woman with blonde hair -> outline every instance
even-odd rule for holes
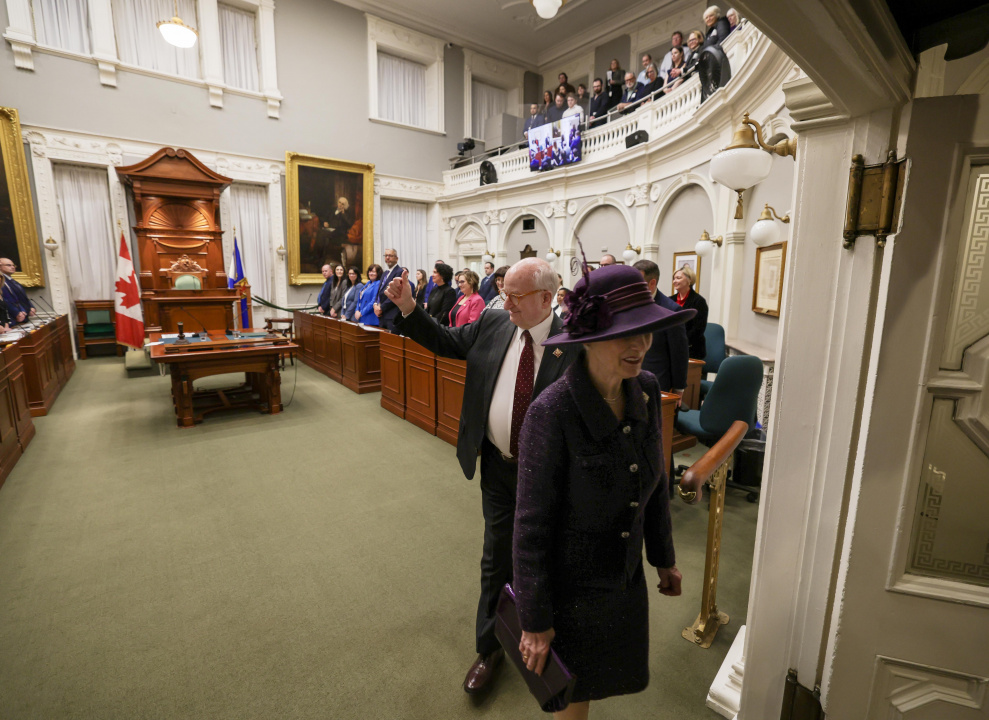
[[[688,339],[690,358],[703,360],[706,356],[706,343],[704,335],[707,323],[708,311],[706,300],[692,289],[696,282],[696,274],[690,266],[685,264],[675,272],[673,277],[674,293],[669,297],[683,308],[696,310],[696,316],[686,323],[685,327]]]

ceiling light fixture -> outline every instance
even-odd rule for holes
[[[554,18],[566,0],[531,0],[532,3],[539,17],[543,19],[550,19]]]
[[[197,31],[193,28],[185,24],[178,15],[177,0],[175,0],[175,14],[169,21],[161,21],[157,23],[157,27],[161,33],[166,42],[174,46],[185,49],[193,47],[197,41],[198,35]]]

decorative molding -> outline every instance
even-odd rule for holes
[[[985,710],[989,678],[919,664],[878,655],[868,717],[881,717],[893,720],[908,719],[914,715],[928,717],[947,712],[949,707]],[[941,707],[940,713],[933,713],[932,704]],[[960,711],[956,711],[959,718],[964,714]]]
[[[840,113],[831,101],[810,78],[805,76],[795,80],[784,82],[782,88],[790,115],[796,122],[792,127],[797,133],[805,123],[813,123],[813,126],[848,121],[848,116]]]
[[[567,213],[572,216],[576,214],[578,207],[576,200],[570,200],[567,204]]]
[[[706,702],[707,706],[723,717],[733,720],[739,712],[741,691],[745,662],[744,649],[746,626],[742,625],[734,639],[708,692]]]
[[[223,99],[223,93],[224,89],[221,85],[208,84],[207,87],[208,88],[209,102],[212,107],[221,108],[224,106]]]
[[[944,78],[946,67],[945,55],[948,45],[945,43],[925,50],[918,56],[918,66],[915,79],[914,98],[929,97],[941,97],[944,93]]]
[[[983,94],[989,86],[989,59],[985,59],[979,65],[960,86],[955,94],[959,95],[974,94]]]

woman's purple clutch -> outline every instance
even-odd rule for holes
[[[522,634],[521,624],[516,606],[515,595],[510,584],[506,584],[500,595],[496,612],[495,634],[508,656],[519,670],[526,682],[530,691],[545,712],[559,712],[566,708],[570,703],[576,679],[551,647],[542,675],[538,675],[527,668],[519,650]]]

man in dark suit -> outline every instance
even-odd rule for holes
[[[476,651],[478,655],[464,680],[464,691],[473,694],[487,687],[503,654],[494,633],[496,605],[501,588],[512,579],[512,542],[517,484],[518,432],[530,401],[562,375],[579,353],[579,345],[544,350],[541,341],[560,332],[564,323],[551,310],[558,283],[557,276],[549,264],[540,258],[527,258],[513,265],[504,278],[505,310],[485,310],[477,321],[457,328],[440,327],[415,303],[405,275],[388,286],[387,294],[401,312],[397,330],[438,355],[466,360],[467,366],[456,454],[467,479],[473,479],[480,452],[482,509],[485,523],[480,596],[476,624]]]
[[[495,268],[492,262],[484,262],[484,277],[480,283],[478,292],[487,304],[497,293],[497,288],[493,280],[493,275]]]
[[[645,96],[642,93],[642,85],[637,82],[634,74],[628,71],[625,76],[625,88],[621,100],[617,106],[618,110],[623,114],[630,113],[639,107],[639,104],[633,105],[633,103]]]
[[[536,104],[530,104],[530,116],[525,120],[523,135],[525,140],[529,140],[529,131],[535,128],[546,124],[547,120],[543,115],[539,113],[539,106]]]
[[[592,84],[592,96],[590,101],[588,127],[591,127],[602,122],[608,111],[612,106],[608,94],[604,92],[603,81],[599,78],[595,78]]]
[[[668,329],[655,332],[653,336],[653,342],[645,357],[642,368],[656,375],[661,390],[682,396],[687,383],[687,373],[689,361],[689,348],[684,324],[679,324]],[[658,265],[650,260],[643,259],[636,262],[633,267],[641,273],[655,299],[655,303],[668,310],[675,312],[681,309],[676,303],[657,290],[660,273]]]
[[[328,315],[330,308],[330,297],[334,280],[333,275],[333,270],[331,265],[327,264],[322,266],[322,274],[325,280],[317,298],[317,309],[319,313]]]
[[[402,276],[405,269],[398,264],[398,257],[397,250],[387,247],[384,251],[385,270],[379,286],[377,300],[374,304],[374,312],[379,318],[381,327],[391,332],[394,328],[396,319],[399,313],[398,309],[392,301],[385,295],[384,290],[391,281]]]
[[[2,298],[7,307],[11,323],[15,324],[23,322],[30,316],[36,315],[36,311],[29,299],[22,285],[13,279],[12,275],[16,270],[16,265],[8,258],[0,258],[0,272],[4,277],[4,284],[2,292]]]

